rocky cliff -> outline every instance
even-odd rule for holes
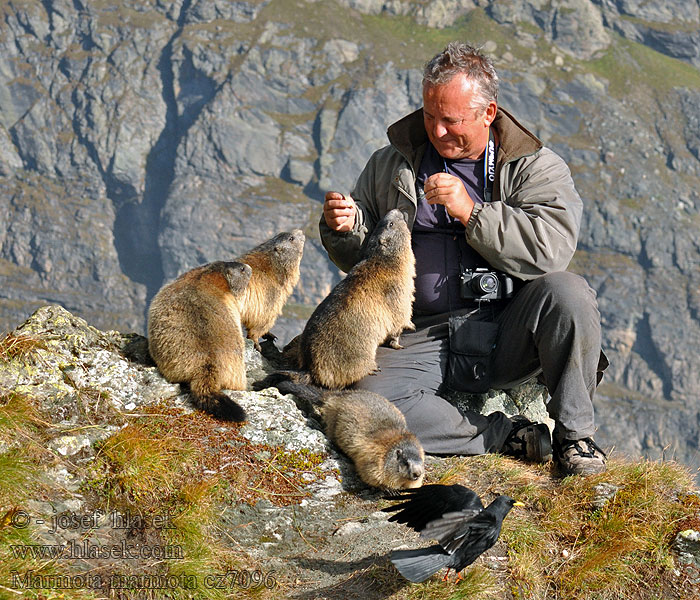
[[[653,456],[672,455],[697,466],[700,441],[700,369],[700,257],[698,176],[700,172],[700,6],[696,0],[651,3],[640,0],[432,0],[261,0],[165,0],[113,2],[69,0],[3,0],[0,11],[0,328],[10,329],[44,303],[58,303],[102,328],[142,332],[148,302],[163,282],[200,263],[239,254],[278,231],[302,226],[308,234],[301,279],[279,328],[291,332],[340,277],[319,245],[316,224],[325,189],[348,190],[370,153],[385,142],[385,129],[392,121],[420,105],[420,70],[424,61],[455,37],[479,44],[494,57],[503,81],[500,101],[568,161],[585,204],[585,220],[573,269],[585,275],[599,293],[605,348],[613,363],[598,396],[599,439],[623,452]]]

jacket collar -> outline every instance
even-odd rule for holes
[[[539,139],[516,120],[508,111],[499,107],[493,125],[498,138],[499,150],[499,162],[507,162],[525,156],[533,154],[542,148],[543,144]],[[423,122],[423,113],[421,108],[397,121],[388,128],[387,133],[390,143],[416,168],[416,162],[422,155],[428,139]]]

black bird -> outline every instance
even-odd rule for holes
[[[522,505],[506,495],[500,495],[486,509],[476,493],[466,487],[456,484],[451,486],[429,485],[410,490],[400,496],[406,501],[384,509],[385,512],[400,511],[388,520],[404,523],[420,533],[422,538],[438,540],[438,544],[429,547],[412,550],[399,550],[392,552],[390,559],[404,577],[413,582],[422,582],[442,568],[447,567],[446,580],[450,569],[456,569],[458,582],[461,578],[460,571],[473,562],[484,552],[496,544],[503,520],[514,505]]]

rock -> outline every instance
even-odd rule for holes
[[[592,502],[594,508],[597,510],[603,509],[608,502],[615,497],[616,493],[620,490],[620,487],[609,483],[602,483],[595,486],[594,490],[596,494]]]
[[[692,529],[688,529],[678,533],[674,541],[674,546],[678,553],[677,564],[681,572],[695,584],[700,583],[700,532]]]
[[[359,44],[348,40],[338,39],[328,40],[324,45],[323,49],[328,58],[331,62],[342,62],[340,63],[352,62],[358,59],[360,52]]]
[[[461,410],[468,410],[477,412],[481,414],[489,414],[496,411],[504,412],[507,416],[523,415],[532,421],[546,423],[552,432],[554,427],[554,422],[547,413],[546,404],[548,400],[548,394],[545,386],[534,381],[530,381],[507,391],[491,390],[485,394],[473,394],[450,392],[449,399]]]

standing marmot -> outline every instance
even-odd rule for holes
[[[410,233],[403,215],[398,209],[393,209],[380,220],[368,240],[363,259],[354,266],[319,305],[308,320],[299,340],[298,353],[299,367],[309,371],[314,382],[327,388],[338,389],[347,387],[376,370],[376,348],[387,341],[393,348],[400,348],[398,341],[402,329],[414,329],[411,318],[414,295],[415,260],[411,245]]]
[[[283,394],[292,394],[303,401],[307,410],[315,410],[322,417],[326,434],[353,462],[360,478],[369,485],[387,490],[421,487],[424,474],[424,451],[418,440],[407,428],[403,414],[384,397],[370,391],[352,390],[326,390],[298,381],[291,381],[289,377],[296,378],[300,374],[293,372],[279,371],[254,384],[255,390],[275,386]]]
[[[192,269],[163,287],[152,300],[148,314],[148,337],[149,351],[159,370],[169,382],[188,383],[196,406],[222,419],[237,421],[246,420],[245,411],[235,402],[219,391],[223,389],[241,390],[246,388],[246,372],[244,358],[244,341],[241,327],[240,308],[246,287],[251,277],[251,266],[239,262],[218,261]]]
[[[260,351],[259,338],[267,334],[280,314],[285,303],[299,279],[300,273],[299,269],[306,235],[299,229],[288,232],[284,232],[257,246],[236,260],[249,265],[252,269],[252,276],[245,293],[241,311],[241,321],[247,330],[247,337],[253,341],[256,349]]]

